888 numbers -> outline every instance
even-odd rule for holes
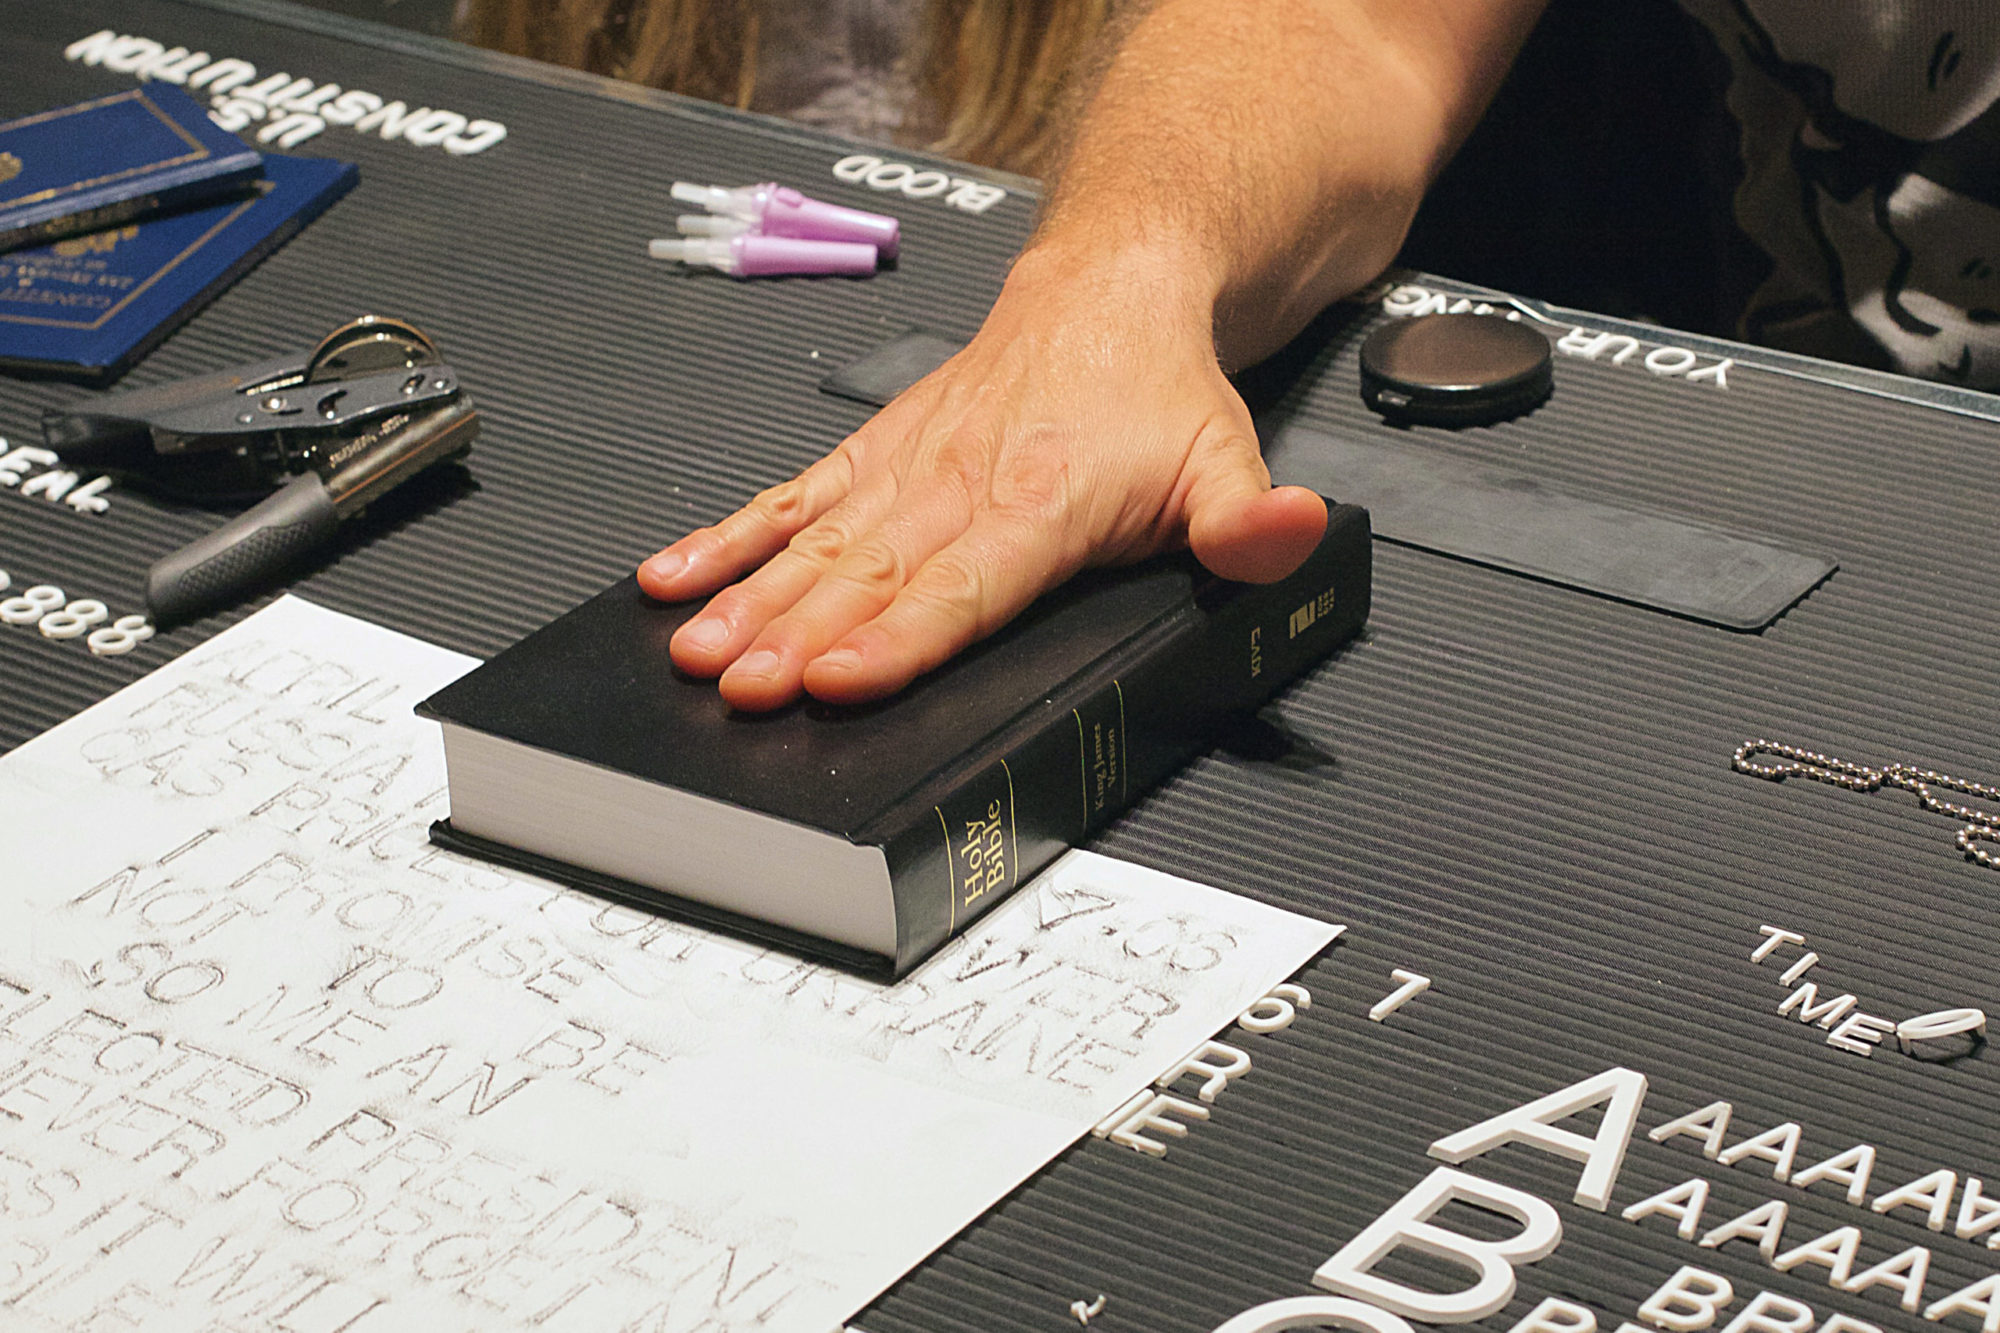
[[[105,603],[95,599],[70,600],[63,590],[53,585],[39,583],[0,601],[0,624],[37,628],[43,636],[53,639],[83,638],[92,653],[102,656],[115,656],[130,652],[156,632],[145,615],[131,614],[112,619]],[[6,592],[12,585],[11,577],[0,569],[0,592]]]

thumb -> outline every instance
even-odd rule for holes
[[[1185,515],[1189,546],[1202,564],[1218,576],[1239,582],[1266,583],[1278,581],[1295,570],[1321,541],[1327,521],[1326,505],[1316,493],[1299,486],[1273,487],[1256,442],[1246,431],[1210,428],[1198,438],[1188,460],[1188,486]]]

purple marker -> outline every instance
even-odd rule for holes
[[[899,221],[893,217],[814,200],[791,188],[769,183],[733,189],[675,181],[670,192],[675,199],[697,205],[721,217],[738,220],[766,236],[863,243],[876,247],[883,258],[895,258],[899,246]]]
[[[653,239],[648,246],[650,256],[693,265],[706,265],[738,277],[790,274],[871,274],[877,269],[877,248],[869,244],[746,234],[730,238]]]

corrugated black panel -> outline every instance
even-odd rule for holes
[[[1994,731],[2000,561],[1989,490],[2000,428],[1964,396],[1956,413],[1739,363],[1725,388],[1565,355],[1550,404],[1501,428],[1387,436],[1466,459],[1497,460],[1571,492],[1839,556],[1841,571],[1764,633],[1744,636],[1381,542],[1372,630],[1271,709],[1299,746],[1275,764],[1216,754],[1188,768],[1100,841],[1102,850],[1351,925],[1341,945],[1304,975],[1316,1002],[1287,1033],[1241,1039],[1257,1065],[1163,1161],[1087,1140],[910,1276],[856,1322],[874,1333],[1074,1327],[1070,1302],[1108,1297],[1091,1329],[1202,1333],[1257,1302],[1306,1293],[1315,1267],[1430,1169],[1424,1148],[1440,1135],[1618,1063],[1649,1076],[1646,1127],[1720,1097],[1735,1102],[1741,1132],[1801,1122],[1804,1164],[1864,1141],[1880,1149],[1874,1194],[1940,1166],[1992,1180],[2000,1162],[2000,1101],[1991,1057],[1924,1065],[1888,1049],[1861,1060],[1776,1012],[1779,966],[1748,961],[1765,921],[1801,931],[1824,958],[1812,978],[1883,1017],[1994,1002],[1995,874],[1952,848],[1953,824],[1895,790],[1866,795],[1734,775],[1730,751],[1763,734],[1871,763],[1904,760],[2000,782]],[[670,182],[779,179],[864,207],[886,198],[829,176],[846,145],[794,129],[400,39],[300,11],[147,0],[0,3],[0,115],[125,87],[126,77],[65,64],[62,46],[103,26],[508,123],[505,145],[464,159],[331,129],[307,147],[362,162],[360,189],[209,309],[128,378],[146,384],[296,347],[362,310],[404,314],[436,333],[488,423],[467,475],[382,506],[298,592],[451,647],[485,655],[594,591],[648,552],[800,467],[862,420],[862,409],[815,392],[821,374],[911,324],[968,337],[1029,223],[1032,200],[1019,191],[983,217],[905,200],[906,259],[874,280],[739,283],[650,264],[642,244],[671,225]],[[1696,1173],[1717,1182],[1707,1226],[1775,1196],[1793,1205],[1788,1246],[1849,1222],[1862,1227],[1864,1266],[1917,1243],[1934,1249],[1928,1300],[2000,1268],[1979,1243],[1773,1182],[1754,1160],[1730,1169],[1640,1138],[1607,1218],[1570,1204],[1575,1167],[1522,1147],[1493,1153],[1475,1169],[1559,1200],[1568,1234],[1493,1327],[1554,1292],[1596,1305],[1610,1328],[1682,1262],[1899,1329],[1929,1327],[1876,1291],[1833,1297],[1817,1268],[1775,1274],[1741,1243],[1706,1251],[1615,1209]],[[97,518],[0,493],[0,568],[134,610],[145,564],[216,520],[122,494]],[[0,628],[0,744],[14,744],[228,624],[230,615],[166,635],[124,660]],[[1387,433],[1357,403],[1352,349],[1366,320],[1349,313],[1314,331],[1275,410],[1331,432]],[[0,388],[0,433],[33,442],[35,413],[80,391],[15,383]],[[1431,975],[1435,986],[1382,1025],[1364,1019],[1398,966]]]

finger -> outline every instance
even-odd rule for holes
[[[1007,623],[1041,593],[1076,571],[1068,559],[1058,555],[1035,525],[1017,518],[986,517],[976,520],[964,535],[924,563],[885,611],[849,633],[805,666],[803,685],[815,698],[834,703],[856,703],[885,697]]]
[[[807,665],[855,628],[874,618],[894,602],[923,564],[965,532],[972,521],[972,503],[964,487],[937,481],[899,502],[884,518],[846,547],[786,612],[770,620],[719,682],[725,698],[734,706],[752,711],[776,707],[799,696]]]
[[[872,529],[894,499],[893,488],[877,486],[850,496],[793,537],[784,549],[740,582],[715,595],[703,610],[677,630],[669,646],[672,657],[679,669],[704,678],[719,676],[741,657],[770,622],[791,608],[863,533]]]
[[[849,494],[854,480],[850,451],[841,447],[791,480],[766,489],[721,523],[695,531],[646,560],[637,570],[641,589],[659,600],[683,600],[713,592],[769,558],[806,527],[818,520]]]
[[[1186,465],[1188,486],[1185,513],[1189,546],[1203,565],[1221,577],[1242,582],[1269,583],[1287,576],[1309,556],[1323,535],[1328,516],[1322,499],[1308,489],[1292,486],[1274,489],[1253,436],[1236,430],[1210,429],[1197,438]]]

